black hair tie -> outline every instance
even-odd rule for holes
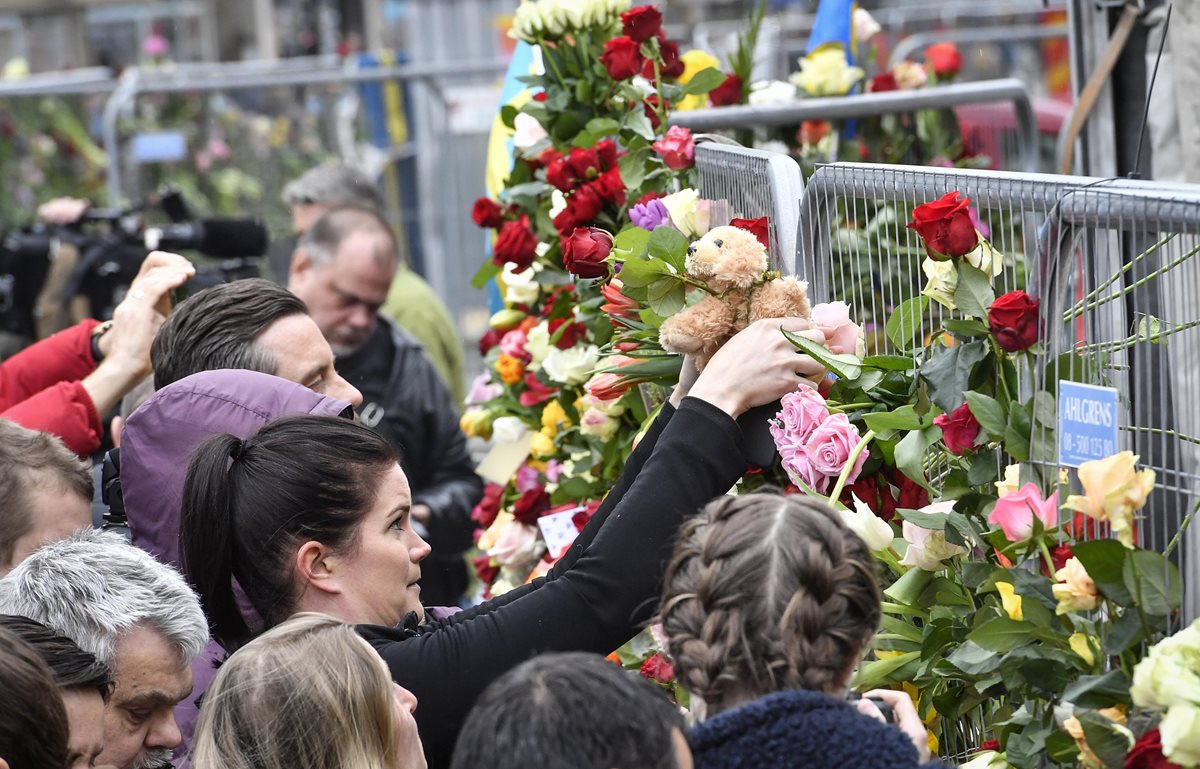
[[[231,445],[229,453],[231,460],[237,461],[243,453],[245,445],[245,441],[239,438],[235,438],[235,442]]]

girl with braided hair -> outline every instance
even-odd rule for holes
[[[716,499],[698,516],[685,523],[665,575],[660,614],[677,677],[708,716],[689,735],[697,769],[765,767],[815,769],[854,766],[858,769],[916,767],[930,760],[927,734],[908,695],[879,689],[868,694],[885,700],[893,709],[899,729],[885,723],[877,708],[867,698],[852,706],[846,699],[851,674],[881,620],[881,594],[874,575],[875,563],[863,541],[847,529],[831,506],[804,497],[753,494]]]

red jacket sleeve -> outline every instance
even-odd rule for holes
[[[0,364],[0,418],[9,419],[28,428],[51,433],[61,438],[67,447],[84,457],[99,448],[102,429],[98,412],[80,381],[97,368],[90,351],[90,332],[99,322],[86,320],[73,327],[39,342]]]

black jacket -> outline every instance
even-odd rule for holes
[[[637,633],[656,612],[663,571],[680,524],[713,498],[728,491],[747,467],[739,428],[731,418],[706,402],[687,398],[673,418],[668,404],[626,463],[623,474],[578,539],[548,575],[479,606],[443,620],[418,625],[414,614],[399,628],[361,626],[359,631],[381,654],[396,681],[417,695],[416,717],[430,769],[448,766],[457,735],[474,701],[491,682],[516,665],[542,652],[579,651],[608,654]]]
[[[419,343],[389,319],[379,315],[374,331],[362,348],[335,361],[339,373],[362,392],[364,400],[359,412],[361,422],[386,438],[401,453],[401,463],[411,486],[414,504],[429,505],[433,513],[426,527],[432,552],[422,568],[422,600],[429,605],[457,605],[467,585],[467,570],[462,554],[472,546],[474,525],[469,516],[482,495],[482,482],[475,472],[459,422],[459,412],[445,383]]]

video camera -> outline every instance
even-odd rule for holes
[[[187,288],[192,291],[259,273],[258,261],[268,250],[268,234],[261,222],[251,219],[195,219],[179,191],[168,188],[140,204],[124,210],[88,209],[78,221],[63,225],[39,223],[27,229],[9,232],[0,243],[0,329],[31,341],[36,338],[35,309],[49,275],[58,244],[68,244],[79,250],[79,260],[57,300],[65,304],[78,295],[88,299],[90,317],[108,318],[150,251],[195,251],[221,262],[199,269]],[[145,214],[157,210],[169,221],[163,225],[148,225]]]

